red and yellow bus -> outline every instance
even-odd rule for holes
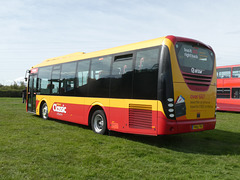
[[[222,111],[232,111],[239,112],[240,110],[240,65],[230,65],[228,66],[221,66],[217,67],[217,110]]]
[[[211,47],[199,41],[186,38],[171,36],[167,36],[159,38],[89,53],[76,53],[64,56],[48,59],[37,65],[33,66],[29,73],[28,87],[27,110],[41,116],[45,119],[52,118],[81,124],[90,126],[95,133],[104,134],[108,131],[114,131],[138,134],[153,135],[173,134],[200,131],[215,129],[216,120],[215,116],[216,100],[216,78],[215,55]]]

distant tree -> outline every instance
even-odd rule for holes
[[[14,80],[14,84],[12,85],[11,86],[12,89],[18,89],[18,86],[16,82]]]
[[[24,82],[22,80],[20,83],[20,87],[21,89],[25,89],[26,87]]]
[[[21,97],[22,91],[22,90],[26,88],[25,84],[23,83],[25,82],[20,82],[19,86],[15,81],[14,84],[10,85],[4,85],[0,84],[0,97]]]

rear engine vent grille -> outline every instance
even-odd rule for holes
[[[151,105],[133,104],[129,104],[129,126],[130,128],[145,129],[152,129],[152,107]]]
[[[188,86],[191,90],[202,91],[206,91],[210,85],[211,84],[212,76],[210,75],[203,75],[197,74],[183,73],[183,75],[184,79]]]

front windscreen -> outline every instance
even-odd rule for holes
[[[176,53],[178,61],[179,64],[182,71],[187,73],[198,74],[207,75],[211,75],[213,71],[214,61],[214,54],[211,50],[204,46],[203,45],[190,42],[177,42],[175,46]]]

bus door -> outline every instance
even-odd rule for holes
[[[28,112],[36,112],[36,98],[37,82],[37,77],[36,73],[35,75],[30,74],[29,77],[28,88],[28,92],[27,96],[28,94],[27,100],[28,98],[27,105]]]

